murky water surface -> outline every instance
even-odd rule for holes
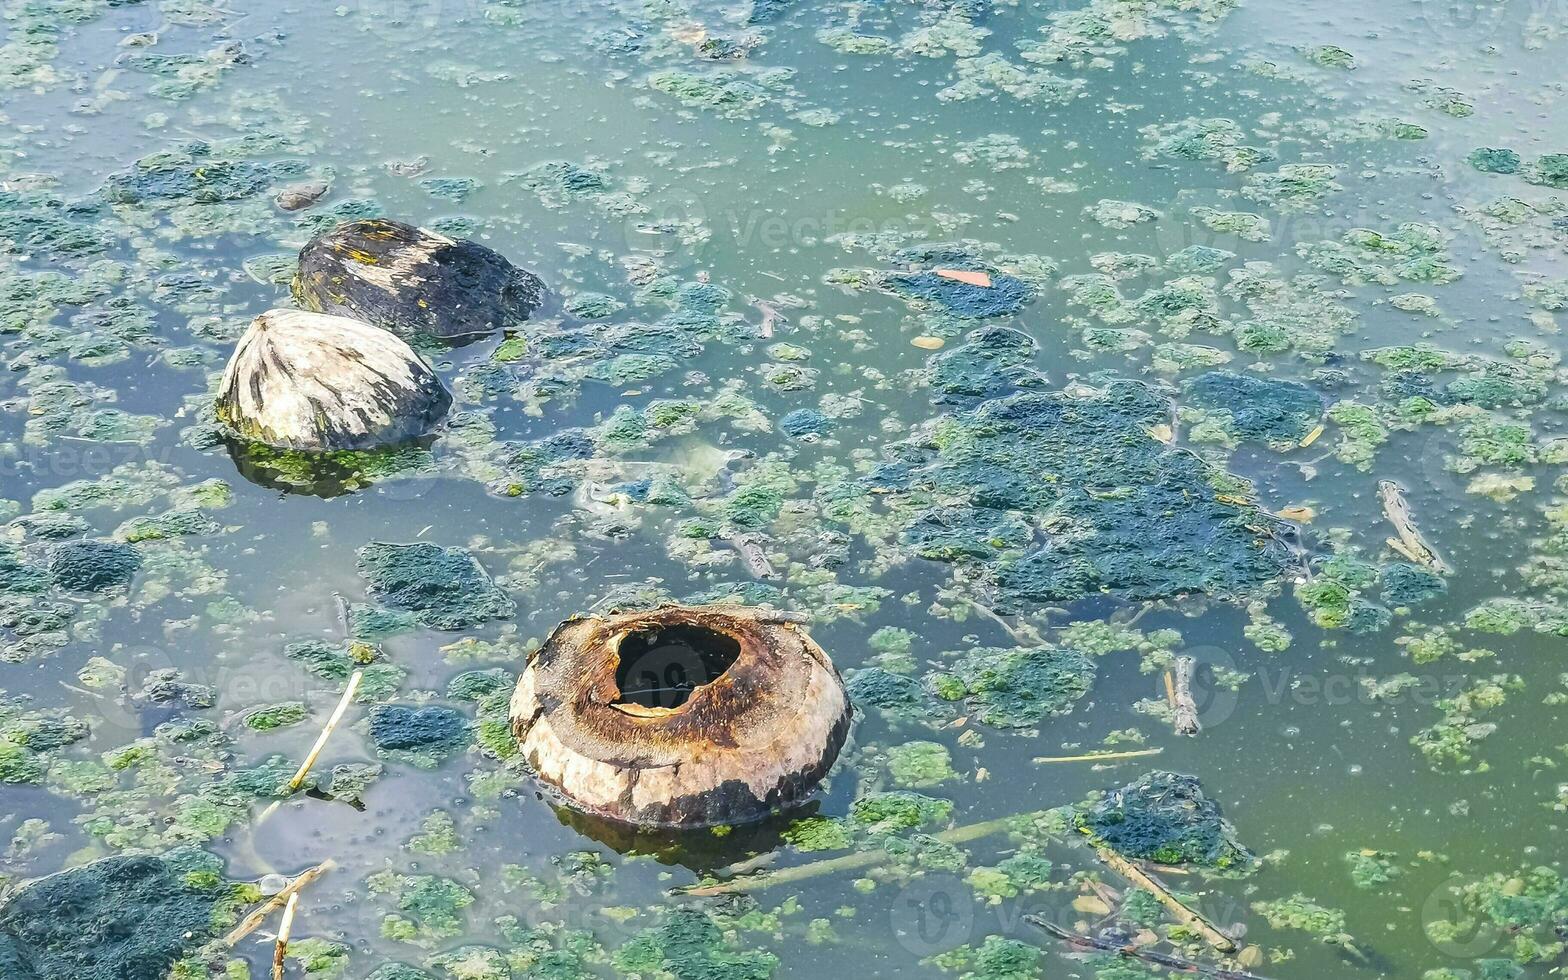
[[[1568,925],[1562,830],[1568,802],[1568,486],[1562,327],[1568,306],[1568,9],[1549,0],[1284,3],[1280,0],[745,0],[350,2],[13,0],[0,5],[0,401],[0,722],[0,879],[15,884],[115,854],[204,848],[236,882],[338,862],[301,896],[287,976],[362,978],[902,976],[1127,978],[1229,968],[1267,977],[1513,978],[1556,975]],[[850,744],[813,804],[760,825],[676,835],[638,834],[573,816],[536,791],[506,734],[506,698],[530,651],[565,617],[587,610],[731,598],[800,612],[848,680],[858,708]],[[289,299],[296,252],[314,234],[345,220],[382,215],[483,242],[545,280],[548,308],[516,332],[456,347],[420,344],[457,400],[439,436],[397,452],[321,461],[226,442],[211,409],[218,375],[250,318]],[[1101,795],[1162,771],[1195,776],[1256,862],[1156,869],[1185,904],[1239,941],[1228,957],[1103,863],[1078,827]],[[515,614],[442,631],[379,604],[357,564],[368,543],[418,541],[466,549],[515,606]],[[178,975],[268,976],[271,923],[229,952],[189,950]],[[456,737],[409,749],[375,736],[388,705],[456,713]],[[360,665],[367,680],[302,793],[281,791]],[[1193,657],[1201,734],[1175,735],[1166,679],[1177,657]],[[1386,518],[1381,481],[1400,487],[1432,562]],[[298,212],[274,204],[278,190],[317,180],[326,194]],[[760,872],[735,894],[700,897],[671,890]],[[1143,954],[1085,951],[1024,917]]]

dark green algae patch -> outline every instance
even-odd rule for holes
[[[1130,600],[1157,600],[1193,594],[1245,597],[1300,564],[1290,541],[1295,529],[1247,500],[1245,484],[1191,451],[1167,445],[1154,435],[1171,420],[1172,405],[1166,397],[1142,381],[1112,381],[1100,389],[1019,393],[991,399],[926,424],[916,437],[891,447],[887,460],[864,482],[910,513],[901,537],[919,556],[970,567],[990,584],[998,610],[1013,611],[1105,592]],[[978,362],[987,374],[996,370],[994,360]]]
[[[1219,804],[1205,796],[1196,777],[1155,770],[1079,811],[1074,825],[1096,847],[1106,847],[1125,857],[1174,866],[1191,866],[1216,872],[1245,873],[1257,867],[1257,858],[1239,842],[1234,828],[1223,818]]]
[[[128,980],[162,980],[184,956],[216,937],[220,929],[237,919],[236,910],[258,897],[253,887],[226,881],[221,860],[200,850],[176,849],[161,857],[149,855],[111,857],[22,885],[0,907],[0,975],[9,980],[83,980],[89,978]]]
[[[515,607],[511,598],[498,587],[470,553],[460,548],[445,548],[429,543],[398,544],[374,542],[360,549],[358,567],[372,597],[392,608],[410,611],[421,624],[433,629],[456,630],[479,626],[487,621],[509,618]]]

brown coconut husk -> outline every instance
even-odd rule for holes
[[[664,606],[655,610],[568,619],[532,657],[514,692],[510,718],[523,755],[539,779],[577,809],[621,822],[658,827],[695,827],[751,821],[807,799],[835,760],[850,727],[851,707],[840,678],[826,654],[799,625],[758,610],[734,606]],[[623,648],[647,657],[649,636],[673,632],[680,638],[732,651],[734,662],[693,688],[685,701],[674,706],[650,705],[630,700],[617,681]]]

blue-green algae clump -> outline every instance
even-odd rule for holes
[[[149,855],[113,857],[52,875],[21,887],[0,906],[0,974],[10,980],[79,980],[83,978],[161,978],[185,954],[213,937],[238,904],[253,897],[246,890],[223,879],[221,862],[211,855],[186,848],[161,857]]]
[[[925,543],[932,510],[916,510],[905,527],[910,543],[932,558],[973,566],[993,585],[998,609],[1024,608],[1106,592],[1134,600],[1169,598],[1185,594],[1242,595],[1258,590],[1296,563],[1281,523],[1235,493],[1230,476],[1192,452],[1167,446],[1152,433],[1170,420],[1171,404],[1148,384],[1116,380],[1095,391],[1026,393],[993,399],[926,425],[914,439],[895,445],[867,482],[909,509],[936,498],[959,502],[939,508],[940,524],[961,528],[955,539],[984,544],[976,549],[933,551]],[[994,529],[977,536],[975,528]]]
[[[492,580],[471,554],[460,548],[445,548],[429,543],[399,544],[373,542],[360,549],[358,569],[373,597],[391,607],[413,612],[421,624],[432,629],[457,630],[475,627],[487,621],[509,617],[515,608],[513,602]]]
[[[1209,871],[1246,872],[1254,868],[1257,859],[1237,839],[1234,829],[1222,816],[1219,805],[1204,795],[1196,777],[1159,771],[1149,773],[1081,810],[1076,819],[1076,826],[1096,847],[1107,847],[1124,857],[1177,866],[1192,866]]]

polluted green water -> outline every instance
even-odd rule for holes
[[[1550,0],[732,0],[345,0],[5,0],[0,13],[0,712],[0,973],[9,978],[270,976],[279,914],[232,946],[223,935],[287,876],[336,862],[301,890],[283,975],[374,980],[621,977],[727,980],[819,976],[1388,978],[1486,980],[1558,976],[1568,935],[1563,829],[1568,802],[1568,401],[1560,332],[1568,313],[1568,10]],[[675,601],[768,604],[801,620],[844,675],[856,718],[840,759],[807,805],[743,827],[641,832],[571,813],[532,782],[508,725],[508,699],[529,654],[568,616]],[[545,303],[526,323],[460,344],[413,338],[454,399],[437,432],[411,445],[323,457],[234,442],[213,408],[226,359],[254,316],[288,306],[300,247],[344,221],[384,217],[485,244],[544,281]],[[356,696],[301,789],[287,787],[357,670]],[[659,663],[640,698],[678,704],[694,679]],[[1198,734],[1175,705],[1188,657]]]

